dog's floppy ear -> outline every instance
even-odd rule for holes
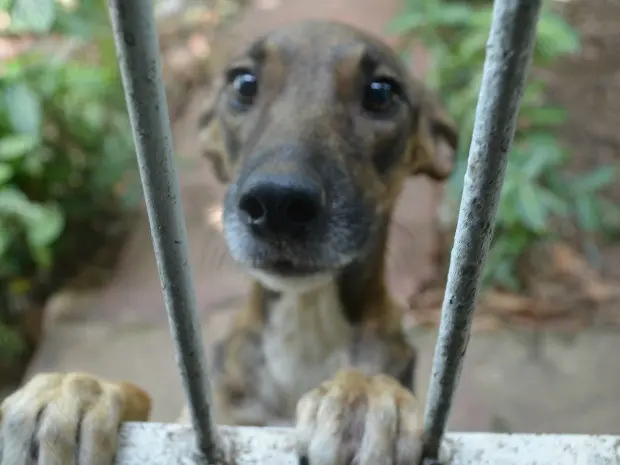
[[[459,134],[458,127],[443,105],[439,98],[428,90],[424,89],[421,94],[421,100],[416,129],[414,127],[413,160],[412,174],[424,174],[435,180],[441,181],[447,179],[452,173],[454,166],[456,152],[458,148]]]
[[[220,102],[220,97],[225,84],[225,79],[222,77],[217,77],[213,82],[209,96],[204,104],[198,120],[198,138],[201,149],[202,155],[211,163],[213,171],[218,180],[223,183],[230,183],[230,168],[227,160],[225,139],[217,109]]]

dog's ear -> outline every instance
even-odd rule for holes
[[[213,171],[217,179],[223,183],[229,183],[231,178],[226,153],[225,137],[223,131],[220,119],[218,116],[218,106],[220,102],[220,97],[225,84],[225,80],[222,76],[214,79],[209,95],[204,104],[198,120],[198,138],[202,155],[211,163]]]
[[[459,134],[458,127],[443,105],[439,98],[428,90],[424,89],[421,94],[421,102],[417,122],[417,126],[414,130],[413,154],[412,161],[412,174],[424,174],[435,180],[440,181],[447,179],[453,172],[456,152],[458,148]]]

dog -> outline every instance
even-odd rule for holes
[[[254,279],[248,298],[226,338],[216,346],[212,372],[215,416],[218,424],[266,426],[294,423],[301,462],[313,465],[415,465],[421,457],[422,433],[420,406],[415,396],[416,349],[408,342],[401,323],[401,311],[389,295],[384,273],[387,235],[394,206],[408,176],[424,175],[441,182],[451,174],[459,132],[438,98],[411,76],[395,52],[380,40],[347,24],[311,19],[282,27],[255,40],[243,53],[232,59],[215,81],[213,95],[199,121],[201,146],[218,179],[228,185],[223,204],[223,232],[231,255]],[[118,427],[124,421],[147,421],[152,406],[149,395],[134,384],[104,380],[86,373],[39,374],[5,400],[0,411],[0,448],[3,465],[24,465],[37,458],[40,465],[111,464],[116,450]],[[188,421],[186,412],[179,421]]]

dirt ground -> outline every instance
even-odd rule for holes
[[[620,408],[615,401],[620,385],[620,333],[590,330],[577,334],[545,334],[533,331],[515,331],[504,329],[473,335],[452,417],[451,428],[465,431],[494,430],[527,432],[620,433]],[[49,305],[46,338],[29,372],[83,370],[114,378],[130,379],[148,389],[155,399],[154,420],[173,421],[183,399],[178,379],[145,214],[122,252],[122,260],[105,289],[62,292]],[[572,118],[564,133],[577,154],[574,169],[603,161],[618,160],[620,105],[620,30],[613,25],[620,19],[620,4],[615,0],[574,0],[566,4],[567,17],[581,29],[585,45],[583,56],[565,61],[551,76],[551,98],[568,107]],[[211,221],[211,209],[223,193],[196,152],[194,122],[207,89],[199,78],[189,106],[174,121],[174,134],[192,261],[205,339],[211,343],[223,331],[246,289],[246,279],[228,258],[221,236]],[[391,285],[399,295],[408,296],[436,274],[436,211],[442,189],[423,180],[410,182],[397,211],[397,224],[390,238],[391,262]],[[398,9],[398,0],[271,0],[255,1],[237,27],[238,35],[250,36],[295,18],[314,16],[338,18],[380,33]],[[414,337],[420,352],[419,393],[425,393],[436,332],[416,329]],[[613,280],[620,278],[620,246],[604,248],[601,275]],[[188,37],[187,46],[199,53],[209,53],[197,38]],[[423,73],[424,55],[418,55],[416,73]],[[182,68],[184,57],[171,54],[178,58],[177,65]],[[620,200],[620,186],[611,194]],[[606,313],[618,314],[614,307]],[[156,360],[157,371],[150,370]]]

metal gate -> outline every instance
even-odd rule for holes
[[[446,288],[425,413],[425,457],[439,457],[444,465],[535,465],[597,465],[620,464],[620,436],[472,434],[444,434],[470,335],[471,322],[492,234],[507,162],[507,155],[514,135],[518,111],[532,56],[537,22],[542,0],[495,0],[493,15],[458,221]],[[123,426],[116,465],[164,465],[220,462],[241,465],[296,465],[293,430],[279,428],[215,427],[210,404],[210,388],[188,257],[187,237],[172,154],[173,144],[164,89],[152,0],[109,0],[116,44],[160,278],[178,363],[194,427],[152,423],[130,423]]]

